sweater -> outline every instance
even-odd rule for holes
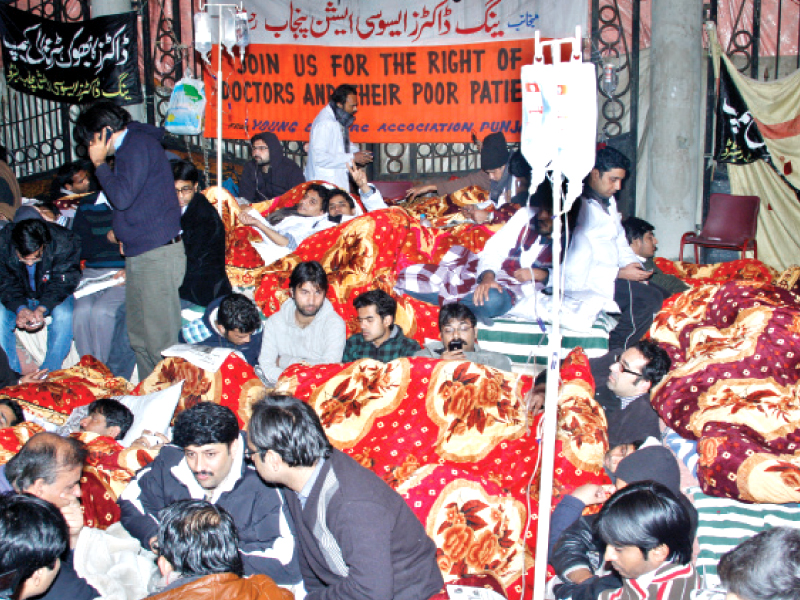
[[[506,371],[512,372],[512,363],[510,358],[504,354],[489,351],[481,350],[477,342],[475,342],[475,350],[471,352],[465,350],[464,355],[468,361]],[[442,342],[438,341],[431,341],[426,343],[422,349],[414,354],[413,356],[429,358],[440,359],[444,349]]]
[[[216,298],[227,295],[232,291],[225,269],[225,229],[219,214],[202,193],[196,193],[188,205],[180,220],[183,231],[183,237],[186,256],[186,270],[183,282],[179,290],[179,295],[182,299],[204,307]]]
[[[689,600],[693,597],[691,593],[699,588],[699,577],[691,564],[684,565],[665,563],[655,571],[655,575],[648,574],[649,584],[643,587],[637,579],[624,579],[623,588],[616,590],[606,590],[599,595],[598,600]]]
[[[239,195],[252,203],[262,202],[281,195],[305,181],[302,169],[292,160],[284,155],[283,147],[275,134],[268,132],[260,133],[260,139],[268,146],[270,159],[269,167],[266,172],[253,160],[249,161],[244,165],[239,182]]]
[[[127,132],[115,155],[115,165],[113,171],[105,162],[96,168],[96,175],[114,210],[113,227],[115,235],[122,243],[126,257],[134,257],[164,245],[179,234],[181,213],[170,164],[160,142],[164,134],[164,129],[136,122],[127,124]]]
[[[309,600],[424,600],[439,592],[444,583],[436,559],[436,545],[427,535],[423,526],[400,495],[376,475],[340,451],[334,450],[322,466],[303,508],[296,493],[287,492],[287,502],[295,523],[295,529],[301,552],[301,569]]]
[[[216,326],[219,307],[224,297],[222,296],[212,301],[206,309],[201,319],[197,319],[186,324],[181,330],[180,339],[181,343],[195,344],[213,347],[230,348],[240,352],[251,366],[257,366],[263,338],[263,329],[261,325],[251,334],[249,342],[239,345],[235,344],[220,334]]]
[[[595,398],[604,409],[608,427],[609,448],[612,448],[617,445],[645,439],[650,436],[660,439],[661,435],[658,414],[652,406],[649,392],[638,397],[622,409],[620,400],[604,383],[597,386]]]
[[[325,299],[321,308],[311,323],[305,327],[300,327],[296,320],[296,303],[291,299],[283,304],[278,312],[272,315],[264,324],[263,339],[257,371],[267,384],[274,385],[284,370],[291,365],[304,361],[312,365],[340,363],[346,340],[346,329],[344,320],[335,312],[331,303]]]
[[[125,266],[124,258],[120,252],[119,244],[110,242],[106,236],[113,227],[113,210],[107,203],[97,203],[98,193],[94,192],[82,197],[76,211],[71,230],[81,238],[81,260],[86,261],[84,266],[94,268],[121,268]]]

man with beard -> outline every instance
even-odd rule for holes
[[[653,273],[642,268],[643,260],[634,253],[626,238],[614,196],[621,188],[624,180],[631,167],[629,159],[613,148],[607,147],[597,151],[594,167],[585,181],[578,217],[572,240],[566,254],[564,270],[566,290],[574,295],[583,294],[602,303],[602,308],[608,312],[620,313],[618,324],[609,336],[609,349],[611,353],[624,350],[639,341],[651,325],[655,314],[662,308],[663,296],[659,291],[646,284]]]
[[[119,499],[122,526],[146,548],[158,551],[157,540],[162,510],[178,500],[203,500],[222,507],[232,516],[240,535],[239,546],[246,575],[260,573],[268,575],[279,585],[286,587],[298,585],[301,581],[296,544],[292,535],[289,517],[279,491],[263,485],[253,466],[246,461],[246,444],[235,415],[229,408],[210,402],[201,402],[179,414],[175,421],[172,443],[163,446],[155,460],[139,471]]]
[[[253,159],[244,165],[239,182],[239,194],[250,203],[255,203],[265,201],[281,195],[305,181],[301,168],[292,160],[284,155],[282,146],[276,135],[270,132],[264,132],[254,135],[251,139],[251,150]]]
[[[405,336],[403,330],[395,322],[397,301],[381,289],[376,289],[360,295],[352,302],[357,311],[361,332],[353,335],[347,341],[341,362],[351,362],[364,358],[388,362],[397,358],[411,356],[421,349],[418,342]]]
[[[283,371],[293,364],[311,365],[337,363],[341,361],[346,339],[346,329],[344,321],[334,310],[332,305],[325,297],[328,287],[327,276],[322,266],[316,261],[300,263],[292,272],[289,283],[291,298],[282,305],[279,311],[271,316],[264,325],[263,339],[257,372],[269,386],[274,386]]]
[[[370,152],[360,151],[358,146],[350,142],[349,131],[354,121],[357,110],[358,91],[353,85],[343,84],[337,87],[331,95],[328,105],[320,111],[312,123],[305,174],[307,181],[318,180],[326,181],[346,190],[350,189],[347,166],[351,163],[362,165],[372,162],[373,158]]]

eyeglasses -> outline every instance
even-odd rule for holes
[[[176,193],[179,195],[187,195],[191,193],[192,195],[194,192],[194,188],[189,186],[187,186],[180,188],[176,188]]]
[[[246,446],[244,450],[244,456],[245,460],[253,462],[253,457],[257,455],[261,455],[263,460],[263,456],[267,451],[257,450],[259,449],[253,450]]]
[[[266,146],[252,146],[252,151],[257,152],[266,151],[268,150],[268,146],[264,145]]]
[[[619,367],[621,372],[633,375],[639,378],[643,377],[643,373],[634,371],[626,367],[622,360],[622,355],[616,356],[614,364],[617,364]]]
[[[450,327],[446,327],[442,329],[442,332],[446,334],[451,335],[457,331],[463,334],[467,334],[473,329],[472,326],[467,325],[463,325],[457,328]]]
[[[41,261],[43,256],[43,248],[40,248],[39,250],[30,255],[22,257],[17,251],[17,257],[20,262],[25,264],[28,266],[32,266],[37,263]]]

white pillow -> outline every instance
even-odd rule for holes
[[[181,395],[183,381],[161,391],[142,396],[120,396],[115,398],[131,410],[134,416],[134,421],[128,432],[120,442],[123,447],[127,447],[142,435],[142,431],[146,429],[154,433],[168,434],[170,424]]]

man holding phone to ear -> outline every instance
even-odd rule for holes
[[[181,210],[175,189],[171,167],[160,142],[164,135],[164,129],[133,121],[126,110],[104,100],[84,109],[76,120],[75,135],[77,141],[87,146],[89,157],[96,169],[96,175],[113,209],[113,233],[121,243],[126,263],[126,306],[128,330],[131,346],[136,354],[139,378],[144,379],[161,359],[161,350],[177,343],[181,322],[178,289],[184,279],[186,260],[181,234]],[[116,156],[113,169],[105,161],[110,154]]]
[[[418,352],[413,356],[453,360],[465,360],[507,371],[512,371],[512,362],[505,354],[481,350],[477,341],[477,318],[467,305],[459,303],[447,304],[441,308],[439,318],[439,326],[441,342],[433,341],[427,342],[422,350]]]

